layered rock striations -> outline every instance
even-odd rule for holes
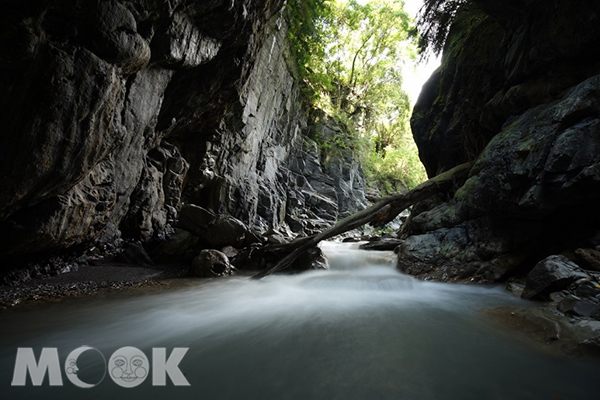
[[[469,178],[449,201],[422,206],[403,231],[406,238],[399,249],[399,268],[414,274],[444,279],[473,279],[493,281],[505,278],[521,270],[528,270],[546,256],[598,245],[600,184],[600,57],[594,49],[600,40],[600,5],[592,0],[575,3],[564,0],[513,2],[501,6],[491,1],[480,0],[463,9],[457,16],[445,48],[442,65],[429,81],[417,104],[411,121],[421,157],[429,174],[434,175],[470,159],[476,161]]]
[[[2,143],[0,150],[0,258],[15,261],[33,255],[48,254],[75,246],[109,242],[120,237],[145,241],[164,237],[175,225],[182,203],[194,204],[220,215],[230,215],[256,231],[291,226],[296,232],[308,232],[312,228],[298,210],[303,209],[317,226],[335,221],[339,212],[339,188],[345,184],[324,173],[318,149],[305,135],[307,124],[288,52],[287,34],[281,1],[178,0],[162,1],[114,0],[89,2],[64,0],[23,2],[8,0],[0,4],[0,61],[3,73],[0,79],[0,107],[3,111]]]

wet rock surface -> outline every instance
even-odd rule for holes
[[[563,256],[550,256],[537,264],[527,276],[526,285],[522,297],[528,299],[547,299],[550,293],[559,291],[568,288],[571,284],[580,279],[590,278],[589,276],[576,265]]]

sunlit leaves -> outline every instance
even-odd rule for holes
[[[416,50],[413,21],[403,8],[404,4],[402,0],[372,0],[367,2],[352,0],[290,0],[289,5],[292,16],[290,37],[308,102],[314,107],[341,121],[362,145],[365,168],[377,175],[380,170],[389,178],[393,172],[402,176],[405,162],[420,164],[418,160],[408,125],[411,103],[402,88],[402,68],[416,58]],[[409,150],[414,153],[404,161],[399,158],[404,152],[406,145],[412,143]],[[406,178],[407,183],[418,178]]]

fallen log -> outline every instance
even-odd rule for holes
[[[372,206],[349,216],[343,219],[333,226],[318,234],[298,239],[287,244],[278,246],[278,252],[288,254],[271,267],[253,276],[254,279],[261,279],[275,272],[288,267],[303,253],[309,249],[316,246],[322,241],[344,233],[370,223],[377,226],[382,225],[392,220],[408,207],[435,195],[449,190],[458,186],[466,179],[473,164],[469,161],[424,182],[409,192],[393,195],[382,199]]]

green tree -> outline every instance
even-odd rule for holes
[[[402,91],[402,68],[417,57],[413,21],[403,8],[404,4],[402,0],[375,0],[362,4],[354,0],[332,0],[327,2],[319,2],[320,12],[308,22],[299,23],[292,19],[290,35],[308,98],[312,106],[323,111],[344,125],[362,145],[363,165],[372,183],[381,186],[383,178],[403,182],[407,187],[420,180],[418,173],[410,177],[404,175],[420,166],[409,128],[410,102],[406,93]],[[309,14],[297,2],[291,12],[300,20]],[[397,158],[414,151],[414,156],[407,157],[406,162]],[[337,144],[328,143],[321,147],[328,149]],[[415,168],[409,168],[406,163],[417,162]],[[306,0],[312,3],[319,0]]]

